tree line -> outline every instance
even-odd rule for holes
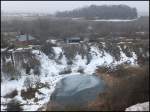
[[[48,39],[63,39],[67,37],[76,36],[82,37],[85,38],[94,38],[105,37],[108,35],[112,36],[111,35],[116,32],[118,33],[122,33],[127,34],[122,36],[127,36],[133,34],[135,34],[135,32],[149,32],[149,24],[148,26],[149,21],[148,17],[142,17],[138,19],[138,20],[130,22],[106,22],[99,22],[79,21],[73,21],[70,19],[58,19],[42,18],[38,18],[34,20],[19,20],[1,21],[1,41],[4,41],[0,44],[2,44],[6,43],[5,40],[9,40],[3,34],[3,32],[21,32],[25,34],[29,34],[33,36],[42,42],[46,41]],[[92,28],[90,31],[88,28],[90,25]],[[13,38],[11,35],[9,38]]]
[[[100,6],[92,5],[90,6],[81,8],[72,10],[72,11],[57,12],[56,15],[58,17],[67,17],[76,18],[83,17],[87,19],[96,19],[94,18],[103,19],[132,19],[137,18],[137,12],[136,8],[132,8],[126,5],[104,5]]]

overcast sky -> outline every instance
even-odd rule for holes
[[[2,11],[7,12],[29,12],[50,13],[52,14],[56,12],[57,11],[71,10],[77,8],[85,6],[88,6],[93,4],[98,5],[112,5],[125,4],[132,7],[136,7],[139,13],[140,12],[149,12],[149,2],[147,1],[2,1],[1,3],[1,7]]]

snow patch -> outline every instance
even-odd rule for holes
[[[124,111],[149,111],[149,102],[144,102],[146,103],[139,103],[130,107],[129,107]]]

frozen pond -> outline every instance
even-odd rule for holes
[[[91,101],[95,99],[100,92],[103,92],[104,88],[104,82],[97,77],[92,75],[81,75],[83,74],[79,75],[69,76],[63,79],[58,83],[57,82],[56,88],[51,97],[51,101],[58,102],[60,104],[67,105],[76,106],[80,105],[85,104],[89,101]]]

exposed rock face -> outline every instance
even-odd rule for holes
[[[123,63],[132,64],[138,64],[149,61],[149,53],[148,49],[145,45],[141,46],[137,46],[137,44],[128,45],[124,44],[108,42],[104,43],[105,42],[100,42],[98,43],[86,43],[74,45],[69,44],[69,45],[59,47],[49,46],[44,46],[44,47],[41,52],[40,49],[37,54],[36,54],[31,51],[35,51],[31,48],[32,49],[27,49],[19,48],[15,50],[11,49],[7,51],[3,51],[3,53],[1,49],[2,56],[1,54],[1,62],[2,74],[6,74],[8,75],[13,73],[16,74],[22,74],[22,72],[29,75],[33,73],[33,74],[40,75],[40,67],[42,66],[38,57],[39,54],[40,56],[40,52],[45,54],[48,58],[48,59],[53,61],[57,63],[55,64],[68,66],[67,67],[64,71],[68,71],[70,72],[74,71],[75,67],[73,66],[77,65],[76,70],[77,71],[87,72],[89,68],[87,68],[95,65],[94,70],[96,66],[105,65],[109,65],[107,66],[114,65]],[[61,71],[59,71],[63,73],[65,72]]]
[[[8,79],[13,77],[13,79],[18,79],[20,75],[26,74],[30,75],[31,72],[35,73],[33,74],[38,74],[40,73],[39,69],[40,65],[39,60],[37,60],[35,55],[30,51],[32,50],[17,50],[15,51],[11,51],[1,52],[1,63],[2,75],[2,79]]]

